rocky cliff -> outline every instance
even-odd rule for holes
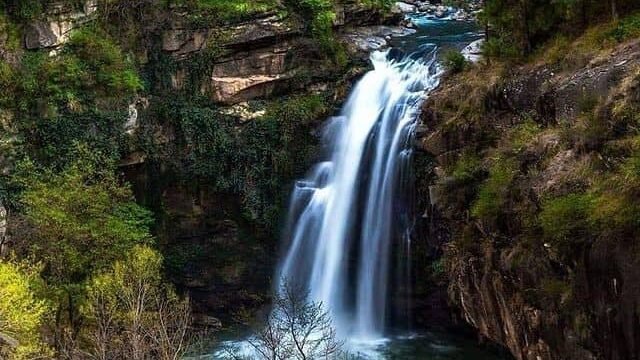
[[[423,208],[422,237],[430,246],[433,259],[444,265],[440,279],[448,286],[449,299],[465,321],[475,327],[482,336],[506,346],[517,359],[636,359],[640,355],[639,290],[637,239],[638,169],[635,164],[640,86],[640,42],[635,40],[612,46],[586,46],[583,38],[559,48],[552,48],[533,62],[520,66],[479,65],[461,74],[448,76],[425,104],[417,144],[422,153],[418,160],[419,190]]]
[[[326,2],[329,26],[320,29],[311,14],[279,1],[261,1],[221,10],[199,1],[174,1],[98,2],[46,1],[35,4],[8,1],[0,18],[0,82],[15,93],[14,97],[0,99],[1,141],[0,167],[3,175],[12,175],[13,153],[33,157],[47,166],[56,161],[64,161],[69,153],[48,154],[47,150],[68,149],[78,142],[87,143],[95,154],[107,154],[120,163],[119,170],[132,185],[139,202],[154,210],[156,219],[155,234],[164,256],[167,273],[181,291],[190,294],[198,321],[207,326],[219,323],[209,315],[226,315],[225,321],[243,307],[254,309],[265,302],[277,252],[278,234],[291,181],[302,175],[316,155],[319,126],[343,99],[354,78],[367,68],[366,56],[373,43],[381,47],[395,30],[385,27],[364,31],[368,26],[397,25],[403,18],[402,12],[362,1]],[[0,245],[4,246],[4,212],[0,212]],[[14,136],[29,133],[25,139]]]

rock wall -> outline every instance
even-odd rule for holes
[[[606,149],[630,135],[622,129],[614,130],[598,146],[589,138],[567,142],[567,136],[579,137],[583,122],[600,117],[612,124],[623,107],[637,107],[640,43],[633,40],[567,68],[552,64],[526,65],[502,72],[480,65],[469,73],[448,78],[425,104],[418,139],[422,161],[419,169],[419,193],[425,213],[422,220],[422,239],[431,245],[432,252],[443,255],[450,302],[459,312],[461,317],[484,337],[503,345],[519,360],[576,359],[636,359],[640,357],[640,326],[637,234],[623,229],[613,233],[588,233],[563,255],[535,224],[546,201],[590,186],[593,175],[585,175],[584,169],[619,157],[614,163],[623,162],[626,155],[610,155]],[[493,197],[504,196],[496,218],[489,221],[479,218],[474,207],[493,165],[515,160],[515,176]],[[533,135],[516,148],[511,139],[524,122],[535,122]],[[604,170],[601,177],[613,176]],[[605,125],[600,133],[609,131]]]

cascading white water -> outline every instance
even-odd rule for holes
[[[406,57],[401,60],[395,59],[388,52],[374,52],[371,57],[374,68],[363,77],[354,88],[340,115],[330,120],[323,136],[331,157],[316,165],[306,179],[297,182],[293,191],[289,214],[289,223],[286,238],[287,250],[280,263],[277,275],[278,279],[307,287],[312,301],[321,302],[331,315],[339,335],[353,339],[377,339],[383,335],[386,315],[391,242],[407,233],[407,229],[400,229],[405,210],[399,199],[398,192],[411,159],[411,143],[416,119],[422,100],[427,92],[437,86],[439,78],[434,49],[425,57]]]

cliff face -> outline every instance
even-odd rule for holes
[[[602,51],[588,52],[567,45],[559,61],[548,59],[510,69],[480,65],[462,74],[450,76],[425,104],[418,146],[422,151],[421,165],[418,169],[420,192],[425,208],[423,237],[442,258],[450,300],[463,319],[477,329],[482,336],[506,346],[517,359],[634,359],[640,356],[639,291],[636,210],[638,169],[631,166],[638,152],[635,146],[640,74],[640,42],[632,41]]]
[[[304,173],[317,154],[318,127],[344,98],[353,79],[365,70],[369,42],[358,37],[376,35],[376,31],[358,35],[356,29],[373,25],[398,24],[403,14],[359,1],[330,2],[331,22],[321,35],[309,22],[309,15],[275,1],[247,2],[248,12],[229,15],[235,8],[221,10],[195,6],[200,1],[174,2],[150,1],[135,2],[49,1],[33,5],[9,2],[0,20],[0,70],[8,69],[10,85],[20,99],[0,99],[1,146],[0,165],[3,174],[11,174],[12,148],[23,150],[13,134],[38,131],[24,142],[37,158],[52,138],[56,143],[48,148],[62,149],[72,142],[87,142],[92,151],[112,153],[124,177],[132,184],[139,202],[152,209],[156,216],[155,235],[163,252],[167,273],[180,290],[190,294],[198,320],[205,325],[219,324],[207,315],[226,315],[228,321],[234,312],[243,308],[254,309],[266,303],[278,247],[278,234],[286,205],[286,200],[292,181]],[[48,119],[50,124],[87,116],[112,118],[108,124],[100,124],[95,120],[48,129],[41,119]],[[32,105],[26,115],[14,107],[22,97],[56,105],[46,110]],[[111,66],[115,59],[135,73],[102,74],[93,64]],[[76,68],[87,69],[93,79],[82,84],[62,76]],[[45,94],[25,95],[35,90],[17,80],[30,74],[46,84],[37,86]],[[127,94],[115,94],[109,82],[126,81],[136,78]],[[359,38],[359,45],[346,46],[343,36],[349,28],[349,41]],[[105,59],[95,59],[94,49],[105,50]],[[106,89],[96,89],[101,76],[106,80]],[[78,38],[94,47],[77,46]],[[5,84],[4,73],[0,72],[0,83]],[[37,67],[28,67],[38,58]],[[0,244],[5,244],[2,230]]]

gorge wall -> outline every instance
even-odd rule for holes
[[[503,67],[499,64],[479,65],[460,74],[448,76],[424,106],[417,147],[422,151],[417,163],[419,199],[424,213],[421,222],[422,240],[429,243],[432,260],[438,267],[426,272],[424,279],[433,278],[448,289],[449,299],[464,321],[476,328],[481,336],[504,345],[518,359],[636,359],[640,353],[638,313],[638,197],[637,136],[636,127],[640,105],[640,44],[637,39],[613,45],[586,45],[582,38],[558,48],[547,48],[544,53],[525,65]]]

